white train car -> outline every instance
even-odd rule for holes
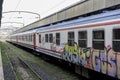
[[[9,35],[7,41],[9,41],[9,42],[17,44],[17,36],[16,38],[17,34],[11,34],[13,35]]]
[[[36,44],[36,50],[43,53],[62,59],[75,64],[78,65],[84,66],[86,68],[108,75],[116,78],[120,78],[120,58],[119,60],[120,54],[120,30],[120,10],[114,10],[116,11],[112,11],[95,15],[88,17],[84,18],[80,18],[75,20],[70,21],[56,24],[56,25],[47,26],[43,28],[39,28],[37,31]]]
[[[11,42],[15,44],[17,44],[23,46],[27,48],[33,49],[34,51],[35,47],[35,42],[36,44],[35,39],[35,31],[37,30],[31,30],[29,31],[23,32],[15,34],[12,36],[14,37],[12,41]]]
[[[36,50],[34,51],[42,52],[44,54],[48,55],[61,59],[65,60],[78,66],[82,66],[85,68],[101,73],[111,76],[115,78],[120,79],[120,34],[120,10],[113,10],[115,11],[110,11],[103,13],[86,17],[81,17],[77,19],[60,23],[55,24],[48,26],[38,28],[34,30],[27,31],[22,33],[15,34],[16,37],[13,37],[17,39],[13,41],[16,42],[14,43]]]

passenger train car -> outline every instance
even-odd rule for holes
[[[34,50],[38,52],[43,52],[39,54],[44,54],[52,56],[56,58],[64,60],[74,64],[78,66],[82,66],[87,69],[88,69],[105,74],[115,78],[120,79],[120,10],[113,10],[115,11],[110,11],[99,14],[88,16],[90,17],[80,17],[76,19],[51,25],[23,32],[10,35],[10,40],[8,41]]]

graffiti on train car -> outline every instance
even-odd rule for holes
[[[77,63],[75,64],[81,65],[87,68],[92,69],[96,71],[101,72],[105,74],[107,74],[111,76],[120,78],[120,53],[114,52],[110,46],[110,45],[104,48],[104,50],[96,50],[92,48],[88,48],[82,49],[84,48],[79,48],[77,44],[75,42],[74,46],[69,46],[67,43],[64,48],[64,52],[62,56],[63,58],[64,59],[70,62]]]

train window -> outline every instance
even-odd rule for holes
[[[120,29],[114,29],[113,32],[113,40],[112,44],[113,46],[113,50],[117,52],[120,52],[120,47],[119,49],[120,45]]]
[[[26,39],[27,42],[27,36],[25,37]]]
[[[49,42],[52,43],[53,41],[53,34],[49,34]]]
[[[27,41],[29,41],[29,36],[27,34]]]
[[[23,41],[25,41],[24,35],[23,37]]]
[[[27,41],[27,36],[24,37],[26,38],[25,41]]]
[[[74,32],[68,32],[68,44],[69,46],[73,46],[74,44]]]
[[[101,30],[97,31],[93,31],[93,48],[96,49],[104,50],[104,30]]]
[[[23,40],[23,35],[22,37],[22,42]]]
[[[56,33],[56,45],[60,45],[60,33]]]
[[[48,34],[45,34],[45,42],[48,42]]]
[[[33,35],[31,35],[31,43],[33,40]]]
[[[31,35],[29,35],[29,42],[31,42]]]
[[[78,43],[79,47],[81,47],[86,48],[87,46],[87,31],[79,31],[78,34]]]
[[[30,41],[32,42],[32,34],[30,37]]]
[[[39,43],[41,43],[41,35],[39,35]]]
[[[31,39],[31,35],[28,36],[28,40],[30,43]]]
[[[29,41],[29,36],[27,34],[27,41]]]

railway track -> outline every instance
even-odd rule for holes
[[[17,58],[19,59],[22,64],[23,62],[23,65],[29,68],[40,80],[42,80],[42,79],[39,74],[35,71],[34,70],[29,64],[19,57]]]
[[[13,69],[18,79],[19,80],[86,80],[80,77],[81,76],[76,75],[73,73],[71,73],[71,71],[66,70],[58,66],[53,63],[53,65],[51,62],[45,61],[39,57],[37,57],[29,53],[17,48],[17,47],[14,46],[8,43],[2,43],[4,44],[6,48],[5,51],[7,51],[6,54],[8,57],[10,62],[13,67]],[[11,80],[13,79],[8,79]]]

